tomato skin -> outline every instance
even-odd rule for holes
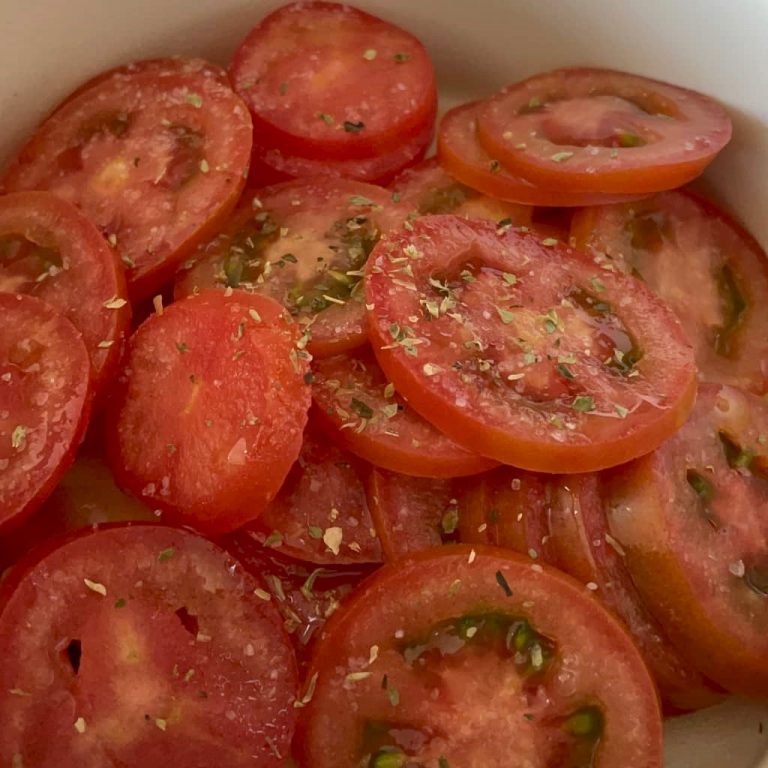
[[[531,625],[576,657],[587,656],[586,666],[571,679],[570,694],[564,695],[562,703],[583,701],[584,686],[594,685],[589,701],[606,697],[605,737],[598,746],[596,768],[630,765],[646,768],[662,765],[660,712],[653,684],[639,655],[619,624],[571,578],[502,550],[486,547],[451,546],[425,551],[379,569],[323,629],[307,679],[315,682],[312,699],[301,712],[295,745],[302,768],[357,765],[363,756],[361,734],[366,720],[387,723],[415,734],[414,749],[425,732],[431,735],[451,765],[509,766],[509,740],[487,725],[514,729],[516,749],[528,746],[528,731],[518,731],[506,710],[503,717],[497,713],[502,700],[487,693],[502,682],[488,674],[480,679],[473,676],[473,666],[483,657],[480,652],[451,661],[450,653],[419,676],[403,659],[396,643],[417,642],[431,626],[480,611],[529,616]],[[617,683],[602,686],[608,667]],[[552,690],[549,700],[557,711],[560,693]],[[397,685],[398,698],[388,699],[388,688]],[[470,747],[456,755],[464,740]],[[501,587],[504,583],[511,589],[511,596]],[[535,720],[546,721],[546,712]]]
[[[679,318],[694,346],[701,381],[730,384],[764,395],[768,389],[768,308],[762,298],[768,293],[768,255],[744,228],[709,201],[686,188],[659,194],[642,202],[619,206],[591,207],[577,212],[572,222],[571,239],[575,246],[624,271],[637,273],[668,304]],[[697,301],[691,302],[690,295],[697,295]]]
[[[216,237],[200,246],[176,276],[174,296],[179,299],[209,288],[232,288],[268,295],[282,303],[307,331],[307,348],[314,357],[325,357],[362,346],[367,340],[363,302],[359,286],[362,267],[376,241],[403,221],[406,210],[392,202],[390,194],[381,187],[351,180],[317,178],[295,180],[258,190],[241,204]]]
[[[615,466],[653,449],[680,427],[694,402],[696,383],[692,351],[676,319],[666,307],[634,278],[606,272],[577,252],[512,231],[498,231],[488,223],[434,215],[415,221],[410,232],[394,234],[377,247],[367,265],[366,298],[371,342],[382,370],[417,412],[465,448],[519,468],[541,472],[574,473]],[[603,320],[575,312],[573,320],[546,323],[547,312],[564,312],[562,301],[575,293],[598,294],[608,313],[643,349],[633,377],[611,371],[602,353],[586,354],[584,369],[573,367],[568,380],[554,364],[566,351],[577,363],[584,347],[575,343],[586,325],[596,330]],[[619,399],[603,401],[603,419],[596,400],[563,399],[573,382],[604,398],[609,390]],[[430,298],[438,302],[447,290],[455,310],[424,320],[424,312]],[[400,253],[410,253],[408,267],[415,277],[404,283],[398,274]],[[530,369],[525,345],[513,341],[518,336],[544,345],[535,349]],[[502,300],[520,311],[498,309],[495,316],[489,307]],[[561,428],[565,422],[552,422],[552,417],[567,420],[574,428]],[[459,272],[478,273],[468,282]],[[585,419],[572,413],[586,407]],[[613,407],[626,396],[621,412]],[[526,383],[529,370],[533,372],[530,386]],[[596,278],[600,288],[589,287]],[[510,273],[511,285],[502,276]]]
[[[10,765],[19,753],[27,765],[55,768],[120,764],[164,766],[170,753],[192,768],[214,768],[225,757],[228,765],[277,768],[283,764],[274,752],[287,752],[293,730],[297,672],[292,650],[276,608],[253,594],[262,584],[216,545],[188,531],[163,526],[132,524],[107,526],[52,542],[30,554],[0,585],[0,644],[5,658],[19,661],[0,670],[4,693],[0,700],[0,758]],[[258,699],[250,696],[255,686],[263,693]],[[260,650],[250,655],[247,643]],[[76,656],[67,650],[76,642]],[[30,649],[38,657],[30,663]]]
[[[766,608],[764,582],[767,533],[764,513],[768,500],[764,471],[766,459],[765,436],[768,432],[768,412],[764,399],[729,386],[702,385],[696,407],[685,427],[655,452],[605,475],[604,493],[610,531],[626,552],[625,563],[646,604],[676,646],[684,650],[687,658],[703,673],[730,692],[751,696],[765,696],[768,689],[766,658],[768,612]],[[733,455],[727,441],[738,447],[739,455]]]
[[[326,437],[311,422],[305,433],[300,454],[275,498],[259,518],[243,530],[270,548],[299,560],[319,564],[341,565],[380,562],[382,558],[381,545],[372,521],[365,489],[369,468],[353,455],[329,443]]]
[[[476,134],[477,116],[482,106],[481,102],[473,102],[453,108],[444,115],[439,128],[437,150],[440,163],[447,172],[466,185],[488,196],[515,203],[534,206],[556,206],[569,207],[624,202],[640,198],[643,194],[609,194],[591,191],[571,190],[559,185],[549,188],[537,185],[508,171],[479,144]]]
[[[171,278],[178,265],[199,242],[214,235],[237,202],[244,185],[250,159],[252,128],[246,105],[229,89],[224,71],[200,59],[161,59],[139,62],[103,73],[79,88],[42,123],[11,164],[1,184],[8,192],[43,188],[76,205],[114,245],[127,268],[128,289],[136,302],[152,294]]]
[[[0,331],[0,412],[4,413],[0,425],[0,457],[3,467],[0,477],[0,530],[5,532],[19,525],[51,494],[73,460],[77,449],[84,436],[91,410],[93,393],[91,363],[80,333],[66,318],[40,299],[24,294],[0,293],[0,312],[6,321]]]
[[[550,532],[550,548],[554,553],[553,565],[593,588],[595,594],[615,616],[625,624],[643,656],[659,688],[668,715],[709,707],[723,700],[724,693],[695,669],[683,653],[672,645],[665,632],[664,625],[656,621],[645,605],[632,580],[624,562],[625,553],[620,544],[610,536],[603,504],[600,476],[596,473],[559,478],[554,481],[549,512]]]
[[[338,444],[376,466],[406,475],[418,477],[445,478],[474,474],[495,466],[493,461],[464,449],[461,445],[447,437],[416,413],[396,391],[388,392],[389,382],[368,348],[316,361],[313,365],[313,414],[319,426]]]
[[[477,117],[478,141],[508,169],[545,188],[565,188],[574,191],[627,194],[650,193],[678,187],[697,177],[731,139],[731,119],[722,107],[706,96],[683,88],[618,71],[574,68],[542,73],[503,89],[484,104]],[[630,147],[618,143],[623,136],[631,137]]]
[[[238,291],[230,293],[211,290],[176,303],[148,319],[131,338],[125,362],[125,373],[117,385],[107,426],[108,459],[119,485],[172,518],[209,533],[224,533],[256,518],[276,494],[300,450],[310,399],[307,354],[296,347],[300,333],[278,304],[268,297]],[[211,472],[201,477],[200,466],[206,466]]]
[[[356,8],[328,2],[303,2],[284,5],[264,18],[241,44],[229,69],[234,87],[251,109],[257,142],[309,159],[363,159],[393,151],[422,128],[433,123],[437,105],[436,81],[433,67],[424,46],[411,34]],[[390,86],[394,81],[402,86],[396,90]]]
[[[7,250],[0,258],[0,288],[5,292],[24,292],[36,296],[64,314],[82,334],[92,361],[96,388],[100,388],[115,375],[131,315],[131,306],[126,302],[127,291],[122,267],[114,254],[93,225],[73,206],[47,192],[23,192],[0,197],[0,254],[5,243]],[[62,261],[60,266],[52,262],[49,271],[34,275],[39,262],[49,258]]]

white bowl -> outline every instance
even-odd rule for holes
[[[355,4],[410,29],[428,45],[436,65],[446,104],[489,94],[503,85],[539,71],[565,65],[595,65],[627,70],[693,88],[717,97],[730,111],[735,123],[734,141],[707,174],[709,190],[747,224],[765,248],[768,244],[768,184],[764,178],[768,162],[768,0],[644,0],[638,3],[609,0],[357,0]],[[0,0],[0,73],[0,166],[4,163],[39,120],[80,82],[104,69],[136,59],[169,54],[200,55],[225,64],[239,41],[265,12],[280,3],[243,0]],[[667,768],[768,768],[768,726],[768,704],[732,700],[719,707],[667,722]]]

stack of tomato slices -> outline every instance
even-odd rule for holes
[[[85,83],[50,114],[9,164],[0,187],[0,546],[0,764],[20,768],[120,765],[277,768],[509,768],[661,768],[662,718],[710,706],[732,694],[768,697],[768,261],[759,244],[733,219],[687,187],[729,142],[732,124],[723,109],[703,94],[618,71],[570,68],[542,74],[447,112],[438,126],[438,156],[421,161],[435,130],[436,80],[427,50],[411,33],[356,9],[327,2],[298,2],[262,18],[237,51],[228,71],[198,59],[157,59],[118,67]]]

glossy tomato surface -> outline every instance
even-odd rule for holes
[[[122,376],[114,396],[106,428],[109,461],[119,485],[168,516],[209,533],[225,533],[257,517],[273,499],[299,453],[310,400],[307,355],[296,347],[300,332],[278,303],[266,296],[211,290],[174,304],[149,318],[131,338]]]
[[[236,203],[245,182],[251,151],[251,123],[247,108],[229,87],[222,69],[199,59],[173,58],[139,62],[100,75],[74,92],[36,131],[12,163],[2,183],[6,191],[48,190],[79,207],[116,249],[126,267],[129,290],[133,299],[141,299],[157,290],[171,276],[180,262],[196,244],[214,234]]]
[[[114,765],[166,766],[170,755],[191,768],[212,768],[222,766],[280,767],[292,736],[297,676],[293,653],[276,607],[254,594],[262,586],[219,547],[187,531],[160,526],[110,526],[66,541],[41,558],[19,565],[4,584],[0,596],[0,652],[4,661],[0,671],[0,757],[4,764],[57,768]]]
[[[460,546],[429,551],[381,569],[327,625],[311,666],[314,694],[302,713],[296,742],[301,766],[316,768],[365,765],[397,765],[509,767],[510,745],[514,745],[513,765],[558,768],[577,766],[661,766],[661,721],[654,687],[640,656],[623,629],[583,588],[559,573],[498,549]]]
[[[433,216],[414,221],[412,229],[392,236],[378,246],[369,262],[366,289],[370,333],[376,357],[390,380],[415,410],[460,444],[499,461],[530,470],[572,473],[616,465],[654,449],[682,424],[693,402],[696,384],[692,350],[671,311],[638,280],[603,269],[598,263],[560,245],[484,222],[464,220],[454,216]]]

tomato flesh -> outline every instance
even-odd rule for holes
[[[564,187],[574,191],[627,194],[656,192],[680,186],[697,177],[730,140],[732,130],[729,115],[716,102],[701,94],[657,81],[617,71],[573,68],[540,74],[502,90],[486,102],[478,114],[477,130],[480,143],[508,169],[546,188]]]
[[[84,435],[90,413],[92,396],[90,359],[80,334],[68,320],[41,300],[27,295],[0,293],[0,312],[4,318],[0,338],[0,530],[17,525],[28,516],[49,496],[72,462],[76,451]]]
[[[686,425],[656,452],[608,475],[605,493],[610,531],[626,552],[626,562],[633,579],[648,606],[673,641],[701,671],[731,692],[762,696],[768,691],[768,674],[765,663],[768,641],[768,583],[766,579],[768,540],[765,511],[768,500],[768,483],[764,469],[767,460],[768,409],[762,398],[728,386],[702,385],[695,409]]]
[[[493,466],[494,462],[467,450],[440,432],[411,409],[388,381],[369,349],[313,362],[313,401],[316,420],[336,442],[375,465],[394,472],[420,477],[452,477],[477,473]]]
[[[148,319],[132,337],[125,362],[125,373],[114,396],[107,430],[109,462],[119,485],[168,516],[209,533],[225,533],[257,517],[273,499],[299,453],[310,400],[310,389],[305,380],[309,372],[306,353],[296,348],[299,331],[273,299],[259,295],[211,290],[177,303]]]
[[[435,120],[437,98],[434,72],[427,51],[415,37],[389,23],[351,7],[327,2],[304,2],[285,5],[263,19],[240,46],[229,69],[235,88],[251,109],[256,136],[264,145],[309,158],[336,159],[358,159],[391,152]]]
[[[247,108],[227,85],[224,71],[199,59],[166,59],[141,62],[105,73],[79,89],[40,126],[12,164],[3,182],[6,191],[48,190],[79,207],[116,249],[126,268],[129,291],[135,300],[149,296],[171,277],[181,260],[201,241],[213,235],[235,205],[245,182],[251,149],[251,123]]]
[[[692,350],[672,313],[636,279],[605,270],[575,251],[484,222],[464,220],[451,216],[432,216],[415,221],[410,232],[393,234],[375,250],[368,267],[366,290],[371,340],[381,367],[409,405],[459,444],[502,462],[533,471],[574,473],[616,465],[653,449],[680,427],[692,405],[696,384]]]
[[[516,765],[555,767],[661,766],[661,726],[655,690],[642,661],[623,629],[585,590],[557,572],[501,550],[461,546],[434,549],[382,568],[327,625],[313,661],[314,694],[301,716],[297,742],[302,766],[385,765],[399,757],[401,765],[510,766],[510,744],[514,744]]]
[[[762,298],[768,294],[768,257],[751,236],[712,204],[687,191],[676,190],[657,195],[647,200],[626,205],[589,208],[577,213],[572,223],[572,236],[575,246],[620,269],[640,277],[666,302],[679,318],[693,344],[700,377],[705,381],[735,385],[763,395],[768,387],[768,306]]]
[[[142,525],[105,528],[64,542],[40,560],[20,566],[4,586],[0,607],[0,648],[5,662],[0,670],[0,759],[3,764],[61,768],[112,765],[166,766],[169,754],[194,768],[212,768],[219,765],[273,768],[282,765],[292,736],[297,675],[291,647],[276,608],[254,594],[261,584],[214,544],[184,530]]]

